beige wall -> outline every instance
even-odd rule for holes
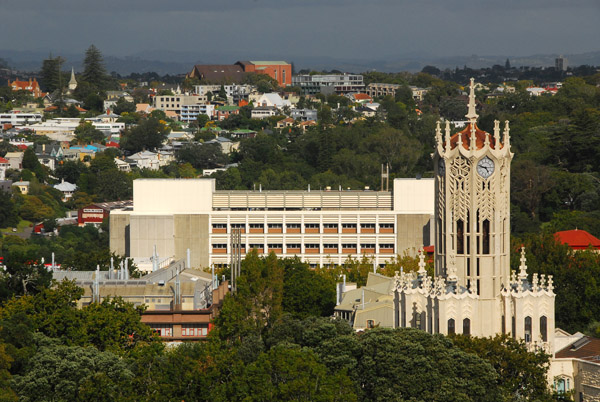
[[[434,192],[435,180],[432,178],[424,178],[419,180],[411,179],[394,179],[393,184],[393,207],[394,211],[410,214],[410,213],[421,214],[434,214],[434,206],[435,196]]]
[[[209,266],[209,216],[206,214],[196,215],[174,215],[174,237],[175,259],[187,259],[187,249],[190,249],[191,264],[193,268],[201,268]]]
[[[421,247],[433,244],[433,228],[431,223],[432,215],[428,214],[403,214],[397,216],[396,230],[397,234],[397,253],[402,256],[405,252],[411,256],[415,256]]]
[[[110,241],[110,250],[118,255],[125,256],[129,255],[129,234],[130,214],[111,213],[109,219]]]
[[[150,257],[153,253],[153,249],[156,244],[158,254],[160,258],[174,256],[174,219],[173,215],[138,215],[132,214],[130,217],[130,257]]]
[[[215,179],[136,179],[133,184],[134,213],[139,214],[164,214],[191,213],[206,213],[212,210],[212,196],[215,189]]]

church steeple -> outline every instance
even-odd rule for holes
[[[74,68],[72,67],[71,77],[69,82],[68,85],[69,90],[72,91],[76,89],[78,83],[77,82],[75,77]]]

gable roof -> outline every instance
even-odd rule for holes
[[[586,231],[584,230],[580,230],[576,228],[573,230],[561,231],[554,234],[555,239],[560,243],[569,245],[572,249],[576,250],[580,250],[587,249],[590,245],[594,248],[600,248],[600,240]]]
[[[240,82],[246,74],[242,66],[233,64],[235,65],[195,65],[192,72],[188,75],[211,82],[219,83],[229,81]]]

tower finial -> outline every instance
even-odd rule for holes
[[[476,122],[478,116],[476,112],[475,94],[474,83],[474,78],[470,78],[470,90],[468,108],[468,112],[465,117],[469,120],[472,124]]]
[[[423,249],[422,247],[419,251],[418,257],[419,259],[418,268],[419,266],[418,273],[419,277],[424,277],[427,273],[425,267],[426,267],[425,258],[423,251]]]
[[[522,281],[527,279],[527,269],[525,252],[525,248],[523,245],[521,248],[520,267],[519,271],[518,278]]]

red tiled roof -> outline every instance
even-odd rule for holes
[[[0,163],[2,164],[6,164],[11,163],[8,160],[2,157],[0,157]]]
[[[556,240],[563,244],[567,244],[568,245],[575,250],[581,250],[586,249],[590,246],[596,248],[600,248],[600,240],[586,231],[584,230],[574,229],[576,230],[561,231],[554,234]]]
[[[110,142],[106,142],[105,146],[108,147],[112,147],[119,148],[119,143],[117,143],[113,141],[108,141]]]
[[[354,98],[358,100],[367,100],[372,99],[368,94],[360,93],[356,93],[355,95],[354,93]]]
[[[556,358],[574,358],[588,361],[596,363],[600,363],[600,339],[586,336],[562,349],[555,354]]]
[[[25,150],[29,147],[28,146],[23,144],[19,144],[15,146],[21,150]]]
[[[469,123],[463,130],[455,134],[451,137],[450,142],[451,149],[457,148],[456,147],[458,143],[459,135],[462,139],[463,147],[466,149],[470,149],[471,133],[471,123]],[[494,150],[496,145],[494,136],[480,129],[475,124],[476,149],[482,149],[485,143],[485,137],[489,136],[490,143],[490,147]],[[500,148],[504,147],[500,143]]]

